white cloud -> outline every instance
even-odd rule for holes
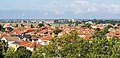
[[[101,3],[101,4],[96,2],[92,2],[85,0],[73,0],[75,1],[71,0],[67,2],[62,2],[59,0],[54,0],[56,1],[51,1],[49,4],[37,7],[37,9],[44,10],[45,12],[50,11],[54,13],[52,14],[61,15],[62,15],[68,12],[70,12],[74,14],[81,14],[91,12],[102,12],[105,13],[103,12],[110,13],[120,13],[120,4],[107,4]],[[44,13],[43,15],[48,15],[48,13]]]
[[[62,11],[55,11],[55,14],[58,15],[64,14],[64,12]]]
[[[115,13],[120,13],[120,5],[115,4],[111,4],[110,6],[110,10],[108,11]]]
[[[99,10],[96,8],[96,5],[92,4],[87,1],[73,1],[73,2],[70,6],[72,10],[73,8],[73,11],[75,14],[80,13],[91,12]]]
[[[78,1],[73,1],[71,5],[70,3],[71,7],[70,5],[71,9],[73,9],[73,12],[76,14],[90,12],[98,12],[96,11],[101,12],[105,12],[109,13],[107,12],[112,13],[120,13],[120,5],[116,4],[99,4],[94,2],[90,2],[85,0],[84,1],[78,0],[80,1],[76,0]]]
[[[48,15],[48,12],[44,12],[46,13],[43,13],[43,15]]]

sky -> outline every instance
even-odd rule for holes
[[[120,0],[0,0],[0,19],[120,19]]]

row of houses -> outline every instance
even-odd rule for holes
[[[24,46],[28,49],[32,51],[33,51],[34,47],[40,47],[40,46],[49,44],[50,40],[50,38],[51,40],[53,36],[54,38],[54,34],[53,31],[57,29],[58,29],[62,30],[63,31],[58,34],[58,36],[59,36],[63,35],[67,33],[71,30],[74,29],[78,30],[79,36],[82,38],[89,40],[91,39],[91,33],[95,32],[95,29],[98,28],[101,30],[105,30],[103,29],[108,25],[102,24],[93,24],[89,27],[75,26],[67,26],[69,25],[61,26],[50,26],[46,25],[38,28],[37,27],[33,28],[21,27],[13,27],[10,23],[5,25],[4,26],[4,27],[7,31],[5,32],[0,32],[0,36],[1,40],[5,40],[5,42],[8,42],[10,48],[11,47],[12,47],[16,49],[20,46]],[[119,27],[116,29],[113,28],[108,30],[111,31],[107,34],[106,35],[106,36],[110,36],[108,37],[115,35],[120,36],[120,27]],[[10,31],[8,30],[11,30],[11,29],[8,28],[12,28],[12,29],[12,31]]]

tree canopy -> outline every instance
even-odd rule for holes
[[[13,48],[9,48],[5,54],[4,58],[30,58],[32,52],[31,51],[26,49],[25,47],[21,46],[18,48],[17,48],[16,52]]]
[[[55,34],[57,34],[63,31],[59,29],[57,29],[52,32]]]
[[[8,43],[3,40],[0,40],[0,57],[2,57],[3,58],[5,53],[6,53],[6,52],[8,48]]]
[[[4,29],[3,27],[0,23],[0,31],[4,32],[5,31],[5,27]]]
[[[37,25],[40,27],[45,26],[43,25],[45,24],[41,23]]]

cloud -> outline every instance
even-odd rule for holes
[[[55,11],[55,14],[58,15],[64,14],[64,11]]]
[[[75,14],[76,14],[90,12],[103,12],[116,13],[120,13],[120,5],[114,4],[98,4],[94,2],[82,1],[73,1],[73,3],[71,5],[71,10],[72,8]]]
[[[109,12],[118,13],[120,13],[120,5],[114,4],[112,4],[109,6],[110,8]]]
[[[97,11],[98,10],[96,6],[96,4],[95,6],[92,2],[92,4],[87,1],[72,1],[74,2],[70,4],[70,8],[74,10],[72,11],[76,14],[82,13],[89,12]]]
[[[43,13],[43,15],[48,15],[48,12],[44,12],[46,13]]]
[[[52,14],[59,15],[63,15],[68,13],[69,12],[72,14],[80,14],[92,12],[97,12],[106,13],[104,12],[109,13],[116,13],[114,14],[119,13],[120,13],[120,4],[118,4],[110,3],[112,4],[108,3],[109,4],[105,3],[97,3],[96,1],[84,0],[50,0],[52,1],[41,3],[43,2],[37,2],[31,3],[27,4],[29,3],[25,3],[21,4],[23,3],[20,4],[19,2],[17,10],[18,9],[26,9],[35,10],[39,10],[45,12],[49,12],[47,13],[42,13],[44,14],[42,15],[50,15],[48,14],[50,12],[52,12]],[[19,6],[23,5],[22,6],[22,7]],[[11,6],[10,6],[11,8],[13,7]],[[3,7],[2,9],[4,9]]]
[[[81,14],[88,13],[92,12],[90,13],[94,12],[109,13],[113,13],[117,14],[120,13],[120,4],[108,3],[104,2],[106,3],[97,3],[96,1],[84,0],[50,0],[49,2],[43,1],[43,4],[41,1],[35,2],[31,3],[33,2],[29,3],[30,1],[29,2],[19,3],[17,5],[15,4],[8,5],[8,6],[9,7],[4,8],[6,7],[3,5],[7,5],[7,4],[6,3],[0,4],[1,9],[5,9],[7,8],[13,9],[17,10],[15,9],[20,10],[39,10],[41,12],[46,12],[42,14],[45,15],[50,15],[47,13],[51,12],[50,13],[52,12],[52,14],[59,15],[63,15],[68,13],[75,14]],[[15,6],[17,7],[12,7]],[[3,6],[4,6],[3,8],[2,6]]]

